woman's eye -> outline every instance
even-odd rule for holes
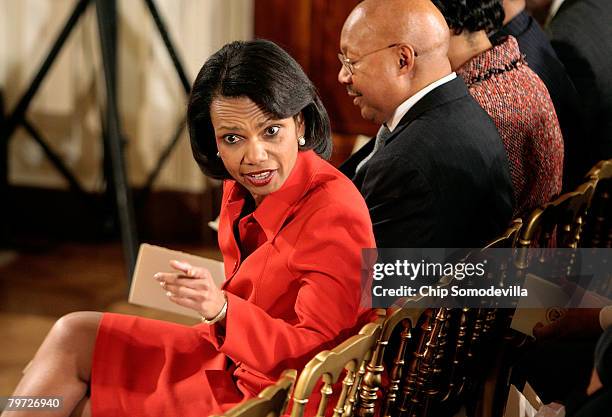
[[[266,136],[274,136],[279,133],[280,127],[275,125],[276,126],[271,126],[267,128],[266,128],[265,132]]]
[[[235,135],[225,135],[223,138],[226,143],[231,144],[237,143],[240,139],[240,137]]]

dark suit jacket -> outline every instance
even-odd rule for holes
[[[524,55],[529,66],[542,80],[547,87],[555,108],[564,140],[564,172],[563,185],[565,190],[573,189],[583,178],[591,162],[581,142],[580,138],[584,131],[584,117],[576,90],[565,68],[554,51],[546,34],[539,25],[526,11],[522,11],[498,31],[489,38],[495,45],[508,35],[513,36],[517,39],[521,53]]]
[[[512,188],[506,154],[501,140],[492,120],[470,95],[463,81],[459,77],[431,91],[412,107],[387,139],[385,145],[355,174],[355,166],[373,149],[373,139],[339,167],[359,188],[368,205],[378,247],[417,247],[461,248],[480,247],[503,231],[509,223],[513,206]]]
[[[566,406],[566,417],[609,417],[612,409],[612,387],[607,387],[603,387],[590,396],[583,399],[580,407],[576,409],[571,409]]]
[[[599,160],[612,158],[612,0],[566,0],[550,23],[551,43],[559,58],[563,63],[578,92],[587,117],[587,124],[582,139],[583,146],[591,150],[590,162],[594,163]]]

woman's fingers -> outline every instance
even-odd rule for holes
[[[205,278],[199,279],[187,278],[182,275],[174,273],[158,273],[153,276],[160,284],[164,288],[169,285],[179,285],[184,286],[189,288],[207,290],[211,285],[215,285],[211,281]]]
[[[169,295],[169,300],[181,306],[200,312],[200,307],[201,303],[197,302],[194,300],[190,298],[183,297],[179,297],[174,295]]]
[[[186,276],[192,278],[201,278],[212,279],[210,272],[205,268],[192,266],[192,265],[186,262],[173,260],[169,262],[173,268],[181,272]]]
[[[214,317],[222,308],[225,302],[225,297],[221,289],[217,287],[209,271],[205,268],[195,267],[186,262],[173,260],[169,263],[177,272],[159,272],[153,276],[160,284],[165,291],[170,300],[177,304],[197,311],[205,317]]]
[[[166,292],[178,297],[184,297],[193,299],[199,302],[206,298],[208,292],[180,285],[167,284],[164,288]]]
[[[171,267],[182,272],[186,275],[187,275],[187,273],[191,267],[192,266],[188,263],[175,260],[171,260],[170,263]]]
[[[179,276],[179,274],[175,273],[171,273],[159,272],[155,274],[154,273],[154,278],[159,281],[172,282],[174,282]]]
[[[163,288],[167,285],[182,285],[190,288],[199,289],[197,288],[206,289],[215,284],[210,273],[207,269],[199,267],[194,267],[188,263],[174,260],[170,262],[170,266],[181,273],[169,272],[160,272],[155,274],[154,278],[159,281]]]
[[[216,316],[222,309],[225,299],[220,304],[215,300],[211,298],[203,297],[201,293],[191,289],[183,287],[171,286],[166,293],[170,301],[187,308],[197,311],[202,317],[211,318]]]

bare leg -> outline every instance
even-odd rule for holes
[[[61,396],[64,404],[60,410],[46,411],[4,411],[0,417],[25,417],[29,416],[42,417],[50,416],[59,417],[69,417],[78,405],[84,408],[78,415],[88,415],[89,409],[89,401],[84,400],[91,374],[93,354],[98,327],[103,313],[91,312],[78,312],[68,314],[57,321],[45,339],[17,387],[13,395],[18,396]]]
[[[84,397],[79,403],[73,411],[70,417],[91,417],[90,397]]]

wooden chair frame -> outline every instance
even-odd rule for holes
[[[578,247],[583,221],[590,204],[596,182],[591,180],[579,186],[575,191],[565,193],[556,199],[533,211],[526,221],[521,231],[518,243],[518,248],[527,248],[532,246],[538,238],[540,243],[552,238],[554,231],[554,227],[557,226],[558,237],[563,241],[556,241],[567,247],[573,248]],[[538,233],[543,233],[543,236],[538,236]]]
[[[259,395],[244,402],[231,409],[221,416],[210,416],[213,417],[279,417],[283,415],[286,409],[297,374],[296,370],[291,369],[285,371],[277,382],[261,391]]]
[[[342,389],[338,400],[333,410],[333,417],[352,416],[358,397],[358,390],[365,372],[365,367],[370,358],[380,334],[381,328],[381,323],[369,323],[362,328],[359,334],[351,337],[333,349],[320,352],[307,364],[300,375],[295,387],[291,413],[291,417],[303,417],[307,405],[314,389],[320,380],[324,382],[321,391],[321,400],[318,406],[317,416],[324,416],[331,396],[333,392],[333,386],[346,371],[346,374],[342,381]]]
[[[583,247],[612,247],[612,217],[610,213],[612,210],[612,159],[600,161],[592,168],[587,175],[588,179],[595,182],[595,188],[585,227],[585,238],[581,241]]]
[[[607,160],[603,160],[599,162],[588,172],[586,177],[590,179],[594,179],[598,180],[603,179],[612,178],[612,159]]]
[[[441,387],[439,379],[445,369],[455,369],[445,365],[455,363],[458,357],[446,358],[449,310],[444,308],[436,309],[409,308],[405,307],[393,312],[383,324],[381,335],[367,367],[360,392],[360,401],[358,411],[358,416],[369,417],[375,415],[386,417],[398,415],[426,415],[434,401],[444,401],[463,388],[450,384]],[[399,328],[399,342],[391,360],[385,360],[392,336],[396,335]],[[460,355],[467,355],[465,348],[467,341],[466,322],[464,320],[459,345]],[[391,367],[388,373],[389,383],[382,396],[378,394],[382,389],[382,376],[386,364]],[[376,407],[380,402],[380,410],[376,412]]]
[[[485,246],[483,250],[491,248],[512,248],[516,247],[517,242],[519,238],[520,233],[523,226],[523,222],[521,218],[518,218],[513,220],[511,224],[502,235],[490,242]]]
[[[378,393],[382,385],[382,374],[384,370],[384,356],[391,337],[397,327],[401,324],[400,342],[396,358],[393,363],[393,368],[389,374],[390,386],[382,401],[379,416],[388,416],[388,410],[392,408],[396,402],[401,380],[405,353],[411,336],[410,332],[420,313],[418,310],[415,320],[415,312],[407,308],[400,308],[390,315],[383,323],[380,337],[370,360],[367,366],[360,393],[359,416],[364,417],[374,416]]]

